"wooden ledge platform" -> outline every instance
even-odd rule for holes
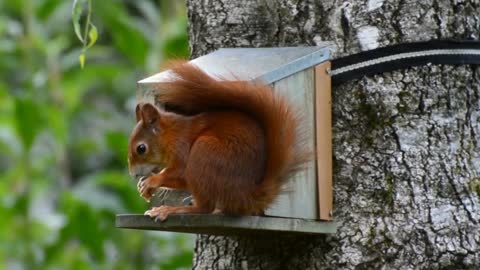
[[[301,234],[331,234],[336,233],[337,225],[335,222],[328,222],[312,220],[261,216],[243,216],[239,217],[213,214],[178,214],[169,216],[167,220],[162,222],[146,216],[138,214],[120,214],[116,216],[116,227],[119,228],[166,231],[199,234],[222,235],[236,235],[255,234],[278,233]]]

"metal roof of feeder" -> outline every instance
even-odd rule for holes
[[[327,60],[330,56],[331,52],[329,48],[324,46],[319,46],[315,47],[294,47],[272,48],[223,48],[201,57],[195,59],[191,61],[204,71],[212,75],[223,79],[230,80],[240,79],[241,80],[258,80],[270,84],[298,72],[316,65]],[[140,84],[151,84],[163,81],[168,78],[169,71],[165,71],[149,77],[138,82]]]

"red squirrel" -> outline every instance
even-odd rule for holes
[[[155,207],[144,214],[163,221],[172,213],[220,213],[238,215],[260,215],[273,201],[280,192],[289,175],[300,167],[305,161],[305,155],[298,145],[299,137],[298,131],[299,119],[293,108],[285,98],[274,94],[270,86],[247,81],[224,81],[211,77],[195,65],[184,62],[172,67],[173,80],[158,84],[158,89],[155,93],[155,101],[182,109],[186,114],[168,112],[149,103],[139,103],[136,108],[136,125],[133,130],[129,142],[129,172],[134,177],[149,176],[138,183],[140,195],[148,201],[157,188],[179,189],[188,191],[193,196],[193,206],[165,206]]]

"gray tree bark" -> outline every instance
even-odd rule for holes
[[[458,66],[428,65],[364,78],[333,88],[334,140],[334,218],[340,224],[337,234],[331,236],[293,237],[280,235],[250,238],[246,237],[218,237],[203,235],[198,236],[195,250],[194,269],[480,269],[480,144],[480,74],[478,66]],[[313,45],[323,41],[333,41],[338,48],[335,57],[397,43],[443,38],[478,39],[480,32],[480,6],[477,0],[458,0],[340,1],[336,0],[316,1],[294,0],[265,1],[211,0],[188,0],[189,32],[192,57],[197,57],[220,47],[260,47]]]

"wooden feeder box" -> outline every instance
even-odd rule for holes
[[[263,232],[284,232],[313,234],[324,233],[336,233],[336,224],[332,221],[332,150],[331,117],[331,82],[328,74],[330,51],[329,46],[316,47],[254,48],[230,48],[222,49],[190,61],[208,73],[229,80],[241,79],[259,81],[271,85],[275,92],[284,96],[302,113],[302,130],[306,131],[308,148],[316,151],[316,160],[311,161],[304,170],[297,173],[292,177],[286,187],[270,208],[265,211],[265,216],[235,217],[209,214],[203,215],[171,215],[165,222],[156,222],[148,216],[126,214],[117,216],[116,223],[117,227],[126,228],[213,234],[233,234]],[[154,86],[166,79],[166,72],[161,72],[138,82],[137,101],[154,103],[154,92]],[[175,204],[180,204],[186,195],[179,192]],[[157,202],[156,206],[165,202]]]

